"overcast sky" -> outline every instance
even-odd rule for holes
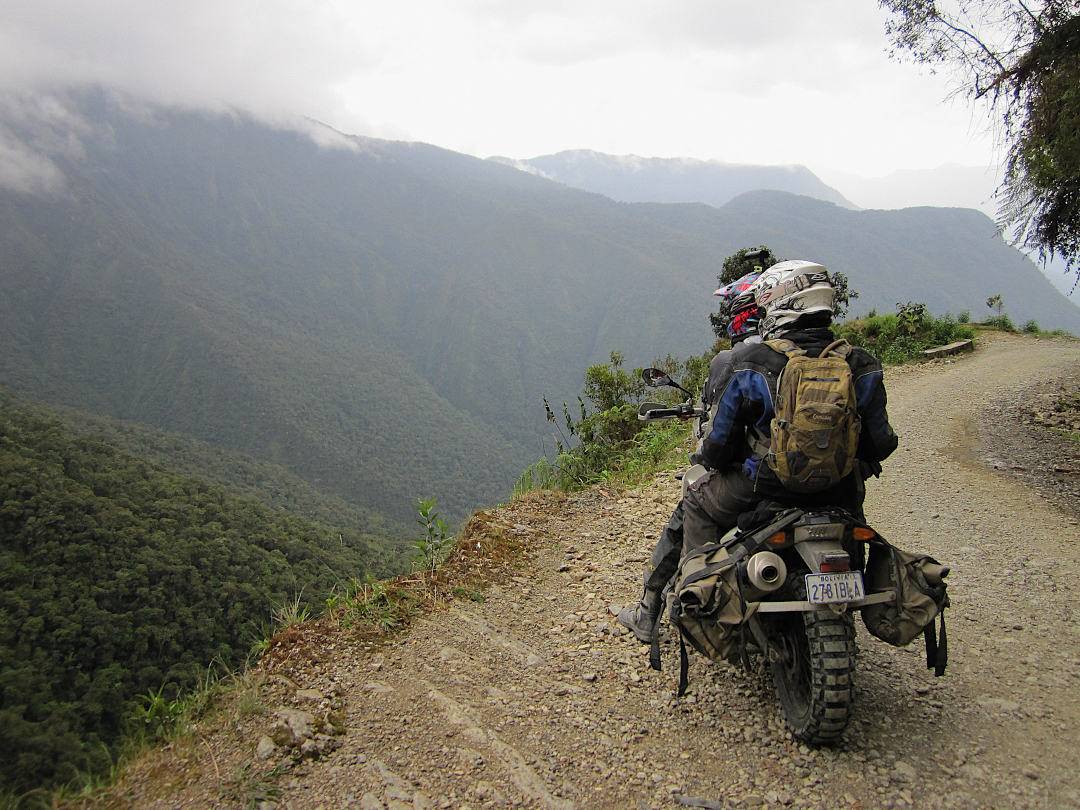
[[[872,0],[379,0],[0,0],[0,89],[28,90],[95,81],[167,103],[242,107],[264,116],[308,115],[350,134],[423,141],[478,156],[532,157],[574,148],[651,157],[681,156],[758,164],[796,163],[869,177],[951,163],[987,167],[995,161],[986,115],[961,98],[948,103],[949,79],[888,58],[883,14]]]

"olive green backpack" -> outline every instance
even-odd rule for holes
[[[853,376],[847,359],[853,348],[845,340],[838,340],[831,344],[815,359],[789,340],[781,338],[765,342],[770,348],[787,356],[788,361],[779,378],[766,462],[785,487],[798,493],[814,493],[835,486],[854,469],[861,424],[857,411]]]

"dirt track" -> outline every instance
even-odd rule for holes
[[[518,807],[563,810],[582,808],[754,807],[841,808],[1059,808],[1080,806],[1080,618],[1077,614],[1078,518],[1051,505],[1036,489],[982,460],[1004,450],[981,445],[983,410],[1016,398],[1036,383],[1080,368],[1080,343],[1003,337],[957,362],[888,372],[890,415],[902,442],[880,481],[871,481],[867,516],[884,535],[903,548],[926,551],[950,565],[949,674],[937,680],[925,668],[921,642],[899,651],[871,638],[859,624],[859,691],[855,718],[840,745],[819,751],[793,745],[783,729],[768,676],[694,658],[689,695],[676,699],[677,645],[667,637],[663,673],[649,671],[646,649],[619,629],[612,614],[639,595],[640,568],[677,498],[677,482],[668,474],[642,490],[622,493],[585,492],[568,498],[518,502],[495,515],[530,550],[513,580],[491,590],[482,604],[465,600],[421,620],[391,644],[371,651],[338,636],[310,641],[308,657],[281,664],[261,692],[267,710],[205,734],[180,766],[174,753],[134,771],[124,787],[133,807],[266,806],[301,810]],[[280,747],[254,751],[283,705],[313,712],[340,708],[347,730],[333,754],[264,779],[261,775],[292,761]]]

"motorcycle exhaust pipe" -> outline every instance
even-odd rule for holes
[[[747,578],[753,587],[764,593],[775,591],[785,583],[787,576],[786,564],[779,556],[772,552],[762,551],[751,556],[747,564]]]

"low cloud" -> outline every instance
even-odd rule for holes
[[[6,0],[0,9],[0,90],[49,94],[88,84],[115,89],[152,103],[229,113],[240,109],[274,125],[295,128],[300,117],[318,120],[349,134],[424,141],[479,156],[505,154],[520,157],[588,147],[606,152],[724,159],[747,163],[837,163],[859,171],[925,164],[932,149],[935,161],[981,162],[988,150],[972,144],[963,117],[937,108],[944,93],[940,79],[918,81],[917,70],[885,59],[884,13],[874,3],[845,0],[764,0],[753,4],[728,0],[600,0],[584,3],[567,0],[409,0],[183,0],[152,4],[141,0]]]
[[[522,160],[500,156],[492,156],[487,160],[509,166],[523,172],[548,179],[553,179],[552,177],[540,169]]]
[[[173,3],[146,3],[139,0],[50,0],[6,0],[0,21],[0,90],[50,92],[73,86],[98,85],[118,89],[158,103],[220,110],[240,107],[266,117],[287,113],[320,116],[339,103],[333,88],[355,70],[370,67],[356,29],[362,23],[345,3],[314,0],[179,0]]]
[[[61,192],[65,185],[64,174],[57,161],[80,160],[85,154],[83,140],[93,132],[91,126],[77,115],[71,112],[61,100],[53,96],[10,92],[0,94],[0,187],[33,194],[52,194]]]
[[[47,157],[30,149],[27,145],[19,141],[10,131],[0,128],[0,187],[25,193],[40,194],[50,194],[60,192],[64,186],[64,176],[62,171]]]

